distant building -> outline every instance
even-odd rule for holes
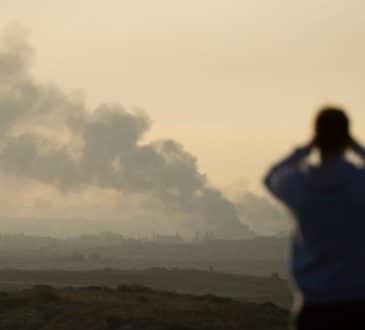
[[[165,235],[155,234],[152,239],[153,242],[161,244],[181,244],[185,243],[185,242],[182,237],[178,234],[172,235]]]

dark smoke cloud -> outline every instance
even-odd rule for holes
[[[252,232],[240,222],[235,206],[224,197],[221,192],[208,184],[206,177],[198,171],[196,158],[184,150],[182,145],[172,140],[163,140],[143,144],[142,139],[150,127],[150,120],[144,112],[128,112],[120,104],[103,104],[91,111],[81,102],[75,100],[56,87],[37,83],[29,73],[33,56],[31,48],[26,41],[13,33],[7,33],[0,52],[0,170],[8,174],[19,178],[35,180],[52,185],[65,192],[87,189],[92,186],[126,192],[151,194],[163,201],[166,208],[185,213],[198,224],[204,225],[204,230],[212,232],[223,237],[235,238],[253,236]]]
[[[289,212],[283,208],[271,202],[268,198],[249,193],[242,193],[241,195],[235,197],[234,202],[239,213],[241,219],[252,228],[255,228],[255,232],[262,235],[271,235],[275,234],[280,235],[287,235],[291,227],[291,216]]]

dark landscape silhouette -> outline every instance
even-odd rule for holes
[[[0,293],[0,328],[29,330],[42,329],[77,329],[114,330],[118,329],[143,330],[175,330],[212,329],[233,330],[246,329],[259,330],[263,329],[284,330],[286,326],[288,314],[286,310],[277,307],[270,303],[263,304],[247,303],[232,299],[213,295],[193,295],[154,290],[141,286],[121,286],[116,289],[112,289],[102,286],[95,286],[80,288],[66,288],[58,289],[42,285],[21,292],[5,293]]]

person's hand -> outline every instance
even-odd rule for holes
[[[360,153],[358,152],[362,150],[362,148],[359,142],[357,142],[357,141],[353,136],[349,136],[349,141],[348,148],[352,151],[356,153]]]
[[[353,136],[349,136],[349,147],[350,149],[357,148],[355,147],[359,144],[358,143],[356,140]]]
[[[317,143],[317,138],[315,135],[306,146],[307,147],[309,151],[311,151],[316,147]]]

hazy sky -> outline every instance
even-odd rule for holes
[[[29,40],[36,52],[32,72],[39,81],[55,83],[67,91],[85,98],[88,105],[93,107],[102,102],[118,102],[130,108],[136,107],[144,109],[154,122],[146,139],[171,138],[182,143],[188,151],[197,157],[200,171],[208,175],[209,181],[222,188],[242,184],[243,189],[259,191],[261,176],[272,161],[309,137],[310,122],[317,107],[328,102],[344,105],[349,109],[355,122],[355,128],[359,138],[365,138],[365,94],[363,90],[365,67],[365,21],[363,17],[365,6],[364,1],[314,0],[299,1],[249,0],[122,0],[65,0],[61,1],[37,0],[32,1],[0,0],[0,23],[19,23],[30,32]]]
[[[350,109],[360,128],[364,129],[365,95],[363,91],[365,21],[363,17],[365,6],[364,1],[312,0],[303,1],[191,0],[184,1],[170,0],[114,0],[102,1],[66,0],[59,2],[44,0],[27,1],[13,0],[0,0],[0,22],[19,22],[31,31],[31,41],[37,52],[34,70],[39,79],[58,83],[70,91],[76,89],[84,92],[90,104],[108,101],[117,101],[129,106],[137,106],[147,110],[154,122],[152,136],[157,137],[172,137],[180,141],[198,157],[201,170],[208,173],[211,181],[224,186],[244,177],[255,187],[267,164],[279,153],[287,150],[291,144],[301,141],[308,136],[309,122],[316,107],[328,101],[343,104]]]

